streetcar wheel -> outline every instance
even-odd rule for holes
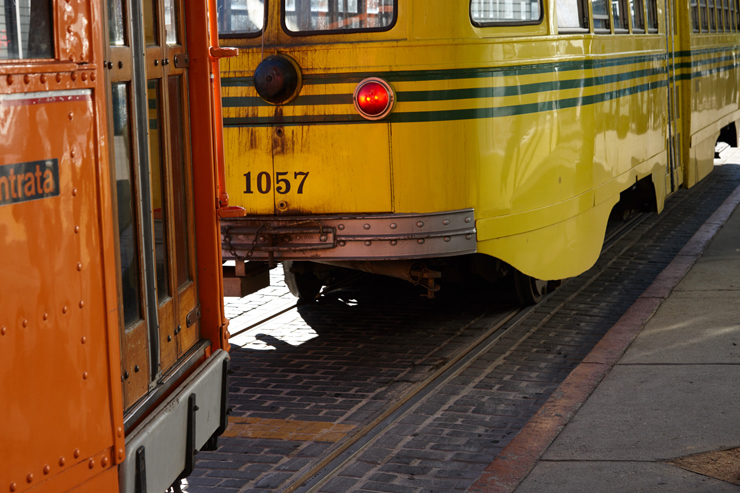
[[[285,282],[291,294],[303,301],[313,301],[319,296],[323,283],[317,276],[306,267],[307,262],[293,261],[282,261],[283,265]]]
[[[517,295],[521,304],[525,306],[533,305],[539,303],[544,297],[547,292],[548,282],[528,276],[518,271],[514,271],[514,282]]]

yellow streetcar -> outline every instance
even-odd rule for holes
[[[608,217],[618,203],[628,209],[642,203],[660,212],[666,197],[682,186],[691,187],[711,171],[716,140],[723,131],[732,145],[737,141],[739,33],[737,0],[701,0],[690,5],[667,0],[328,0],[218,0],[218,22],[222,44],[240,47],[240,56],[222,60],[226,186],[232,204],[244,207],[247,215],[222,222],[223,258],[236,260],[236,287],[244,289],[257,261],[287,261],[286,279],[293,292],[304,298],[316,297],[327,270],[338,266],[391,275],[424,285],[431,296],[451,265],[489,278],[512,273],[522,301],[536,302],[544,295],[548,282],[580,274],[594,264],[602,247]]]

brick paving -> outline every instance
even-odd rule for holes
[[[704,221],[740,182],[740,165],[722,166],[694,190],[681,190],[660,215],[651,215],[609,248],[590,271],[569,281],[511,329],[498,342],[372,442],[359,456],[321,487],[323,492],[426,492],[466,490],[601,337],[662,270]],[[317,304],[304,305],[273,320],[271,324],[246,332],[232,351],[231,407],[242,423],[302,422],[309,431],[311,422],[342,426],[342,434],[371,421],[486,330],[494,295],[481,289],[450,288],[437,300],[422,299],[414,287],[389,279],[365,277],[361,287],[351,285],[323,296]],[[259,492],[279,490],[345,439],[332,434],[333,441],[296,434],[288,435],[222,437],[218,451],[199,453],[197,467],[185,488],[189,493],[222,491]],[[229,300],[229,314],[255,321],[250,309],[281,302],[280,287],[275,287],[260,300]]]

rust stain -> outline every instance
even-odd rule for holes
[[[257,418],[251,417],[230,417],[228,427],[222,436],[233,437],[279,439],[298,441],[337,442],[343,438],[357,426],[320,422]]]

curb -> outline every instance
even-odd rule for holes
[[[740,203],[740,187],[739,185],[692,237],[654,281],[561,384],[543,406],[485,470],[479,478],[467,491],[473,493],[510,493],[527,477],[541,456],[624,353],[645,325],[702,254],[708,245]]]

